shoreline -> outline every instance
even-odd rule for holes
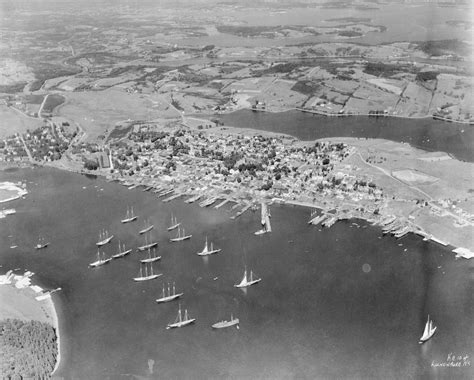
[[[264,112],[276,114],[277,113],[282,113],[292,111],[298,111],[304,113],[310,113],[331,118],[332,117],[340,117],[345,118],[360,117],[383,118],[389,118],[413,120],[431,119],[451,123],[455,123],[463,125],[474,125],[474,121],[465,121],[454,119],[445,118],[441,116],[433,115],[406,116],[402,115],[384,114],[379,115],[366,113],[349,113],[351,114],[343,113],[332,113],[315,110],[300,108],[302,107],[294,107],[284,108],[276,110],[272,109],[254,109],[250,107],[243,107],[221,112],[216,115],[227,115],[238,111],[245,110],[256,112]],[[204,114],[202,115],[211,117],[214,115]],[[198,114],[190,114],[193,115],[200,115]],[[185,119],[188,116],[184,115]]]
[[[0,182],[0,193],[3,191],[10,193],[16,192],[16,195],[14,195],[6,194],[7,198],[1,198],[1,195],[0,198],[0,204],[8,202],[14,200],[19,199],[24,196],[28,194],[27,190],[23,188],[21,188],[19,183],[16,184],[12,182],[4,181],[5,182]]]
[[[102,177],[107,181],[117,180],[123,184],[141,186],[153,186],[153,184],[149,183],[142,178],[124,178],[115,178],[115,176],[103,171],[89,171],[85,169],[78,170],[77,168],[68,166],[67,162],[59,161],[40,163],[33,165],[27,162],[25,167],[33,167],[37,166],[46,167],[63,170],[74,173],[84,175],[92,175]],[[284,137],[295,143],[304,145],[314,143],[318,141],[337,141],[337,137],[315,139],[306,141],[285,133],[260,130],[257,129],[236,127],[230,126],[218,126],[205,130],[201,132],[208,133],[223,133],[235,135],[239,135],[247,133],[251,135],[276,136]],[[453,246],[450,250],[457,254],[458,251],[466,251],[471,252],[471,250],[458,244],[449,243],[449,238],[443,236],[439,238],[428,232],[422,235],[427,239],[445,246]],[[373,138],[374,141],[385,141],[392,142],[396,144],[408,145],[411,149],[420,150],[427,153],[434,153],[421,148],[413,146],[408,143],[394,142],[391,140],[377,138]],[[320,205],[303,202],[307,208],[321,208]],[[357,140],[364,139],[356,137],[340,137],[343,141],[352,140]],[[279,203],[291,204],[299,200],[283,200]],[[196,117],[189,117],[187,118],[202,121],[209,121],[209,119],[200,119]],[[259,202],[260,200],[256,198],[248,202]],[[188,128],[197,130],[196,128],[185,124]],[[416,226],[418,230],[423,230],[421,226]],[[180,191],[179,186],[175,191]],[[197,191],[192,195],[198,195]],[[367,218],[361,218],[367,221]],[[159,186],[156,182],[155,186]],[[447,154],[446,152],[438,151]]]
[[[54,301],[51,296],[50,301],[52,306],[53,314],[53,319],[54,317],[56,328],[55,326],[56,331],[57,343],[57,348],[58,352],[57,353],[56,362],[52,372],[51,371],[51,376],[54,376],[55,373],[58,369],[61,362],[61,339],[59,325],[59,321],[57,313],[56,305]]]
[[[57,354],[54,368],[51,373],[51,377],[59,367],[61,360],[59,322],[56,306],[51,293],[46,291],[29,279],[35,274],[26,270],[23,275],[14,274],[11,270],[5,274],[0,276],[0,298],[3,302],[0,302],[0,319],[4,320],[9,318],[18,319],[25,321],[38,321],[51,325],[55,331],[57,348]],[[44,296],[43,300],[36,298]]]

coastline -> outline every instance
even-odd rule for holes
[[[51,296],[49,299],[53,313],[53,317],[55,322],[55,328],[57,340],[57,354],[56,361],[55,365],[51,374],[52,377],[58,369],[61,361],[61,338],[59,326],[59,320],[58,318],[56,306],[54,301]]]
[[[57,350],[56,363],[51,375],[55,373],[59,366],[61,357],[60,348],[60,343],[59,322],[55,303],[52,298],[50,293],[46,292],[39,285],[33,285],[30,278],[34,274],[28,271],[21,275],[16,275],[10,270],[4,275],[0,275],[0,320],[12,318],[27,321],[37,321],[49,324],[54,328],[56,336]],[[40,301],[36,298],[43,296]]]
[[[301,108],[299,107],[293,107],[277,109],[254,109],[250,107],[242,107],[226,111],[221,111],[220,114],[230,114],[242,110],[246,110],[256,112],[279,113],[291,111],[298,111],[304,113],[311,113],[331,118],[332,117],[340,117],[345,118],[362,117],[385,118],[389,118],[413,120],[417,120],[430,119],[465,125],[474,125],[474,121],[466,121],[446,118],[436,115],[422,115],[412,116],[388,114],[381,114],[379,115],[367,113],[333,113]],[[202,116],[209,116],[208,113]],[[195,116],[200,114],[191,114]]]
[[[11,182],[5,181],[7,182],[0,182],[0,203],[5,203],[14,200],[18,199],[24,196],[29,192],[19,186],[19,184],[15,184]],[[11,195],[12,193],[16,193],[15,195]]]

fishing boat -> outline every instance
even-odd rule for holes
[[[119,252],[116,254],[112,255],[112,258],[120,258],[125,256],[130,253],[131,253],[132,249],[125,250],[125,244],[121,245],[120,240],[118,246],[119,248]]]
[[[148,242],[147,234],[145,234],[145,245],[139,246],[137,249],[140,251],[144,251],[157,246],[158,244],[158,242]]]
[[[225,320],[223,320],[212,325],[212,328],[216,329],[220,329],[229,327],[236,326],[238,329],[239,327],[239,320],[238,318],[234,318],[232,314],[231,313],[231,317],[229,321]]]
[[[125,219],[123,219],[122,218],[121,223],[128,223],[137,220],[138,217],[135,215],[134,214],[133,207],[130,208],[132,209],[127,209],[127,213]]]
[[[154,225],[149,223],[148,219],[146,222],[145,220],[145,227],[141,230],[139,232],[140,235],[144,234],[149,231],[153,229],[154,227]]]
[[[250,275],[248,278],[247,273],[247,269],[245,269],[243,278],[239,284],[235,284],[234,287],[241,288],[247,287],[255,284],[261,281],[261,278],[254,278],[253,271],[250,271]]]
[[[144,265],[145,269],[144,273],[143,270],[143,265],[140,265],[140,269],[139,276],[133,278],[133,280],[138,282],[150,280],[155,279],[162,275],[161,273],[159,274],[154,274],[153,270],[153,266],[150,262],[150,273],[148,273],[148,265],[146,264]]]
[[[433,321],[431,320],[430,319],[428,314],[428,318],[426,323],[425,326],[423,334],[419,341],[419,344],[422,344],[428,340],[433,336],[436,331],[437,327],[435,326],[433,326]]]
[[[39,250],[47,247],[50,243],[45,241],[43,237],[40,237],[36,246],[35,245],[35,249]]]
[[[139,260],[142,263],[151,263],[157,261],[161,259],[161,256],[158,256],[157,257],[155,248],[153,248],[153,255],[151,254],[151,250],[149,247],[148,252],[148,258]]]
[[[164,284],[163,285],[162,297],[157,299],[156,300],[157,303],[163,303],[172,301],[182,296],[185,293],[176,293],[175,286],[174,282],[171,290],[170,287],[169,282],[167,285],[167,292],[166,292]]]
[[[107,230],[105,230],[99,233],[99,241],[95,244],[100,247],[110,242],[114,236],[114,235],[109,236]]]
[[[184,227],[182,230],[179,226],[178,229],[178,233],[176,237],[169,240],[172,242],[177,242],[186,240],[191,238],[193,236],[191,235],[186,235],[185,232]]]
[[[96,261],[89,264],[89,267],[93,268],[96,267],[104,265],[108,263],[113,259],[111,258],[105,258],[105,254],[106,253],[102,252],[102,255],[98,249],[97,254],[97,259]]]
[[[171,231],[179,227],[180,225],[181,224],[177,222],[177,218],[172,215],[171,218],[171,223],[169,227],[166,229],[169,231]]]
[[[202,251],[201,252],[197,252],[197,255],[204,256],[213,254],[217,253],[221,251],[221,249],[214,249],[212,241],[209,250],[207,236],[206,239],[204,247]]]
[[[192,323],[197,319],[193,318],[189,318],[188,316],[187,309],[185,309],[184,316],[184,318],[183,318],[181,309],[181,305],[179,305],[179,309],[177,317],[174,323],[172,323],[168,324],[166,328],[169,329],[174,328],[178,328],[183,327]]]

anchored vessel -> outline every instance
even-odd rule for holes
[[[223,329],[227,327],[237,326],[238,329],[239,327],[239,318],[234,318],[234,317],[231,313],[230,317],[230,321],[221,321],[213,324],[212,327],[214,329]]]
[[[431,338],[434,334],[437,328],[436,326],[433,326],[433,321],[431,320],[430,319],[428,314],[428,318],[426,323],[425,326],[423,334],[419,341],[419,344],[422,344]]]
[[[171,223],[169,227],[166,229],[169,231],[171,231],[179,227],[180,225],[181,224],[177,222],[177,218],[172,215],[171,218]]]
[[[189,239],[193,236],[191,235],[186,235],[185,232],[184,227],[182,230],[179,226],[178,228],[178,233],[176,237],[169,240],[172,242],[177,242]]]
[[[99,232],[99,241],[95,244],[100,247],[110,242],[114,236],[114,235],[109,236],[107,230],[106,230]]]
[[[121,220],[122,223],[128,223],[137,220],[138,217],[134,215],[133,207],[130,208],[132,209],[127,209],[127,211],[126,218]]]
[[[164,284],[163,283],[163,288],[162,297],[157,299],[156,300],[157,303],[163,303],[172,301],[182,296],[185,293],[176,293],[175,286],[174,282],[171,290],[168,282],[167,288],[167,292],[166,292]]]
[[[149,231],[153,229],[154,227],[154,225],[149,223],[149,221],[146,221],[145,224],[145,228],[139,231],[140,236],[141,235],[144,234]]]
[[[112,255],[112,258],[120,258],[125,256],[130,253],[131,253],[132,249],[125,250],[125,244],[121,245],[120,240],[118,246],[119,248],[119,252],[116,254]]]
[[[39,250],[45,248],[50,244],[49,242],[45,242],[44,238],[42,237],[40,237],[36,246],[35,245],[35,249]]]
[[[89,268],[90,266],[91,268],[100,266],[104,265],[108,263],[113,259],[111,258],[105,258],[105,254],[104,252],[100,253],[98,249],[97,254],[97,259],[96,261],[89,264]]]
[[[163,274],[154,274],[153,271],[153,267],[151,263],[150,264],[150,273],[148,273],[148,266],[149,265],[145,264],[145,269],[144,274],[142,269],[143,267],[144,266],[140,265],[140,269],[139,276],[134,278],[133,279],[133,280],[138,282],[150,280],[155,279],[162,275]]]
[[[212,325],[212,328],[217,329],[225,328],[233,326],[237,326],[238,329],[239,327],[239,320],[238,318],[234,318],[232,314],[231,313],[231,317],[229,321],[225,320],[223,320]]]
[[[239,284],[235,284],[234,287],[241,288],[247,287],[255,284],[261,281],[261,278],[254,278],[253,273],[253,271],[250,271],[250,275],[248,278],[247,273],[247,269],[246,271],[245,269],[243,278]]]
[[[181,310],[181,305],[179,305],[179,309],[177,317],[174,323],[171,323],[167,325],[167,329],[183,327],[192,323],[197,319],[194,318],[189,318],[188,315],[187,310],[186,308],[184,314],[184,318],[183,318]]]
[[[153,255],[151,254],[151,250],[149,247],[148,252],[148,258],[139,260],[142,263],[151,263],[157,261],[161,259],[161,256],[158,256],[157,257],[155,248],[153,248]]]
[[[145,234],[145,245],[139,246],[137,249],[140,251],[148,250],[149,249],[157,246],[158,244],[158,242],[152,242],[148,243],[147,234]]]
[[[201,252],[197,252],[197,255],[204,256],[213,254],[217,253],[221,251],[221,249],[214,249],[212,241],[209,250],[207,237],[206,236],[206,241],[203,249]]]

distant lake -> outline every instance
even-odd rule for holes
[[[471,368],[433,368],[431,362],[445,362],[449,353],[472,355],[474,306],[470,262],[455,259],[449,250],[410,235],[401,240],[382,235],[381,230],[360,221],[343,221],[326,230],[307,225],[309,209],[287,206],[271,206],[273,233],[261,236],[252,233],[260,228],[260,213],[248,211],[236,220],[230,220],[230,205],[218,210],[185,204],[181,199],[164,204],[153,194],[77,174],[45,168],[0,171],[0,181],[26,181],[29,193],[26,199],[9,202],[18,212],[0,221],[1,274],[15,267],[35,272],[33,279],[48,288],[62,287],[53,297],[59,311],[62,361],[57,375],[69,379],[130,379],[132,374],[151,379],[270,379],[469,378]],[[103,250],[109,255],[116,252],[119,240],[133,249],[144,241],[137,233],[147,218],[154,224],[153,237],[159,241],[158,253],[163,258],[153,268],[164,275],[155,281],[136,283],[132,281],[145,254],[136,252],[100,268],[90,269],[87,264],[96,259],[98,233],[103,228],[116,236]],[[154,300],[161,295],[163,282],[176,282],[177,290],[185,292],[180,304],[197,320],[194,325],[175,330],[166,330],[166,324],[175,320],[179,303],[157,304]],[[168,239],[175,234],[166,231],[172,212],[192,236],[190,241],[173,244]],[[245,266],[263,279],[245,292],[232,286],[241,280]],[[434,337],[422,347],[418,344],[428,313],[439,328]],[[232,328],[216,331],[210,327],[213,323],[230,317],[231,313],[240,319],[240,330]],[[206,259],[194,254],[202,249],[206,237],[223,251]],[[136,223],[120,224],[128,206],[132,206],[139,217]],[[52,244],[40,252],[33,249],[39,236],[44,236]],[[148,375],[148,362],[154,359],[154,374]]]
[[[312,140],[324,138],[349,137],[370,138],[378,138],[407,143],[415,147],[430,151],[440,151],[448,153],[461,160],[474,162],[474,126],[446,122],[430,119],[410,119],[382,117],[378,118],[362,116],[344,117],[327,117],[294,110],[280,113],[260,112],[255,112],[248,110],[240,110],[229,114],[213,115],[227,125],[242,128],[248,128],[288,134],[303,140]]]

